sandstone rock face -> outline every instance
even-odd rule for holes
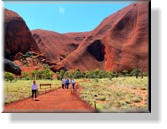
[[[84,39],[87,34],[86,32],[82,33],[68,33],[62,34],[55,32],[44,30],[33,30],[32,33],[34,40],[35,40],[38,47],[40,51],[45,57],[46,58],[45,63],[50,64],[55,64],[59,62],[65,58],[73,51],[77,48],[80,42]]]
[[[104,19],[102,23],[93,30],[89,32],[71,33],[66,33],[62,34],[55,32],[44,30],[34,30],[30,32],[23,19],[17,14],[11,11],[5,9],[5,57],[9,59],[13,60],[14,56],[18,58],[22,55],[19,53],[24,53],[28,51],[34,51],[36,58],[41,63],[45,63],[50,65],[52,70],[56,72],[61,69],[68,70],[79,69],[83,71],[98,69],[102,70],[115,71],[121,71],[125,69],[130,71],[136,68],[146,72],[148,71],[148,25],[148,3],[138,3],[132,4],[113,14]],[[30,63],[28,71],[34,67],[34,63]],[[38,52],[35,51],[40,51],[40,55]]]
[[[105,58],[106,60],[105,65],[106,69],[120,71],[125,69],[130,70],[134,68],[138,68],[142,70],[143,71],[147,71],[148,65],[148,14],[148,5],[146,4],[133,4],[124,9],[117,13],[117,16],[119,16],[118,20],[114,22],[112,29],[108,32],[107,33],[103,39],[103,41],[105,44],[105,54],[106,52]]]
[[[16,13],[12,11],[5,9],[4,12],[4,29],[5,33],[4,40],[4,48],[5,58],[7,58],[11,60],[13,60],[14,57],[18,52],[25,53],[28,51],[38,51],[37,45],[36,44],[32,37],[31,33],[28,28],[24,20]]]
[[[143,71],[147,71],[148,67],[148,10],[148,3],[136,3],[130,5],[108,17],[96,28],[92,31],[88,33],[84,39],[82,40],[77,49],[72,52],[65,58],[52,68],[55,71],[62,69],[67,69],[65,70],[74,69],[79,69],[84,71],[89,70],[97,69],[113,71],[131,70],[135,68],[139,68]]]

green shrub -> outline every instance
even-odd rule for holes
[[[26,52],[23,56],[23,58],[32,57],[33,56],[32,52]]]
[[[26,80],[30,80],[31,78],[28,72],[23,72],[21,78]]]
[[[85,74],[85,78],[92,78],[93,77],[91,71],[86,71]]]
[[[59,80],[62,80],[63,76],[64,78],[65,71],[63,70],[58,71],[60,72],[56,72],[57,76],[58,81]]]
[[[50,69],[46,69],[42,71],[42,74],[44,79],[48,79],[52,80],[53,78],[53,73]]]
[[[66,71],[64,74],[64,77],[71,78],[73,78],[73,74],[70,72]]]
[[[138,78],[140,71],[140,70],[136,68],[131,71],[131,75],[136,76],[136,78]]]
[[[94,71],[88,71],[84,73],[86,79],[87,78],[108,78],[112,79],[113,75],[113,73],[108,71],[104,71],[96,70]]]
[[[119,77],[119,73],[115,71],[114,71],[112,75],[114,76],[112,77],[117,77],[115,78]]]
[[[147,72],[143,72],[143,76],[148,76],[148,73]]]
[[[128,70],[124,70],[123,69],[122,74],[124,77],[128,75],[129,71],[128,73]]]
[[[25,59],[28,57],[33,57],[33,56],[32,52],[27,52],[20,58],[22,62],[22,64],[27,66],[28,64],[27,60]]]
[[[13,81],[14,79],[14,75],[12,73],[6,72],[5,73],[5,80],[8,81]]]
[[[71,74],[72,77],[76,79],[83,78],[85,76],[83,72],[77,69],[78,70],[74,70]]]

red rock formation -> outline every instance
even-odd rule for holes
[[[106,52],[106,61],[105,63],[106,69],[120,71],[124,69],[130,70],[134,68],[139,68],[145,71],[147,71],[148,66],[148,4],[133,4],[124,9],[119,12],[118,12],[117,16],[120,15],[118,21],[115,21],[115,22],[112,28],[106,35],[103,40],[105,44]]]
[[[46,59],[45,62],[49,64],[55,64],[59,62],[69,55],[69,53],[70,53],[77,48],[80,42],[85,38],[86,32],[82,33],[70,33],[62,34],[55,32],[44,30],[33,30],[32,33],[33,37],[35,40],[39,49],[43,55],[44,55]]]
[[[4,39],[5,41],[4,45],[5,49],[4,48],[5,54],[5,58],[7,58],[13,60],[14,57],[18,52],[25,53],[28,51],[38,51],[38,48],[35,42],[32,37],[31,33],[28,28],[24,20],[16,13],[12,11],[5,9],[4,12],[4,27],[5,35]]]
[[[147,71],[148,65],[147,67],[148,61],[148,3],[136,3],[130,5],[108,17],[95,29],[88,34],[81,42],[76,50],[75,50],[64,59],[52,68],[55,71],[62,69],[75,69],[77,68],[81,70],[87,70],[100,69],[104,70],[104,69],[112,71],[120,71],[125,69],[130,70],[137,68]]]
[[[30,73],[36,70],[43,70],[44,68],[43,64],[37,59],[35,58],[27,58],[25,59],[26,63],[25,65],[22,60],[14,60],[14,63],[18,65],[20,68],[22,72],[22,73],[26,72]]]
[[[55,32],[43,30],[32,30],[32,36],[25,23],[22,18],[15,13],[5,9],[5,56],[9,58],[12,54],[12,56],[19,52],[23,53],[32,50],[39,50],[41,54],[35,54],[38,59],[42,62],[53,66],[50,68],[55,72],[61,69],[70,70],[75,69],[79,69],[83,71],[97,69],[115,71],[121,71],[125,69],[129,70],[129,71],[135,68],[138,68],[144,71],[147,71],[148,65],[148,3],[138,3],[132,4],[117,12],[108,17],[96,28],[90,32],[76,33],[68,33],[62,34]],[[33,65],[29,67],[33,67]]]

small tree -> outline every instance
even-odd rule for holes
[[[103,72],[97,69],[94,71],[94,77],[97,78],[102,78],[103,76]]]
[[[62,80],[64,76],[65,72],[64,70],[60,70],[60,71],[55,74],[57,74],[57,78],[58,80]]]
[[[73,78],[73,77],[72,73],[68,72],[67,70],[64,74],[64,76],[69,78]]]
[[[142,71],[141,73],[141,77],[142,79],[144,75]]]
[[[137,77],[135,78],[138,78],[140,71],[140,70],[136,68],[137,69],[135,69],[130,73],[135,76]]]
[[[53,73],[50,69],[46,69],[42,71],[42,74],[44,79],[48,79],[52,80],[53,78]]]
[[[20,78],[27,80],[31,79],[30,78],[28,72],[23,72],[22,77]]]
[[[84,73],[82,72],[78,69],[76,71],[75,69],[72,73],[73,78],[77,78],[75,79],[80,78],[84,77]]]
[[[148,76],[148,73],[147,72],[143,72],[143,76]]]
[[[113,76],[112,72],[109,72],[108,76],[111,81],[113,77]]]
[[[124,70],[123,69],[122,74],[124,77],[128,75],[128,70]]]
[[[119,78],[117,77],[119,77],[119,73],[115,71],[113,73],[113,77]]]
[[[85,74],[85,78],[91,78],[91,72],[90,71],[86,71]]]

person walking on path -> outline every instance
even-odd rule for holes
[[[71,81],[72,88],[75,89],[75,82],[73,78]]]
[[[69,79],[67,78],[65,82],[66,84],[66,89],[70,88],[69,87]]]
[[[65,86],[65,79],[63,77],[62,82],[62,87],[64,90]]]
[[[32,98],[33,100],[35,96],[35,100],[37,101],[37,89],[38,91],[37,85],[35,80],[34,79],[32,86]]]

